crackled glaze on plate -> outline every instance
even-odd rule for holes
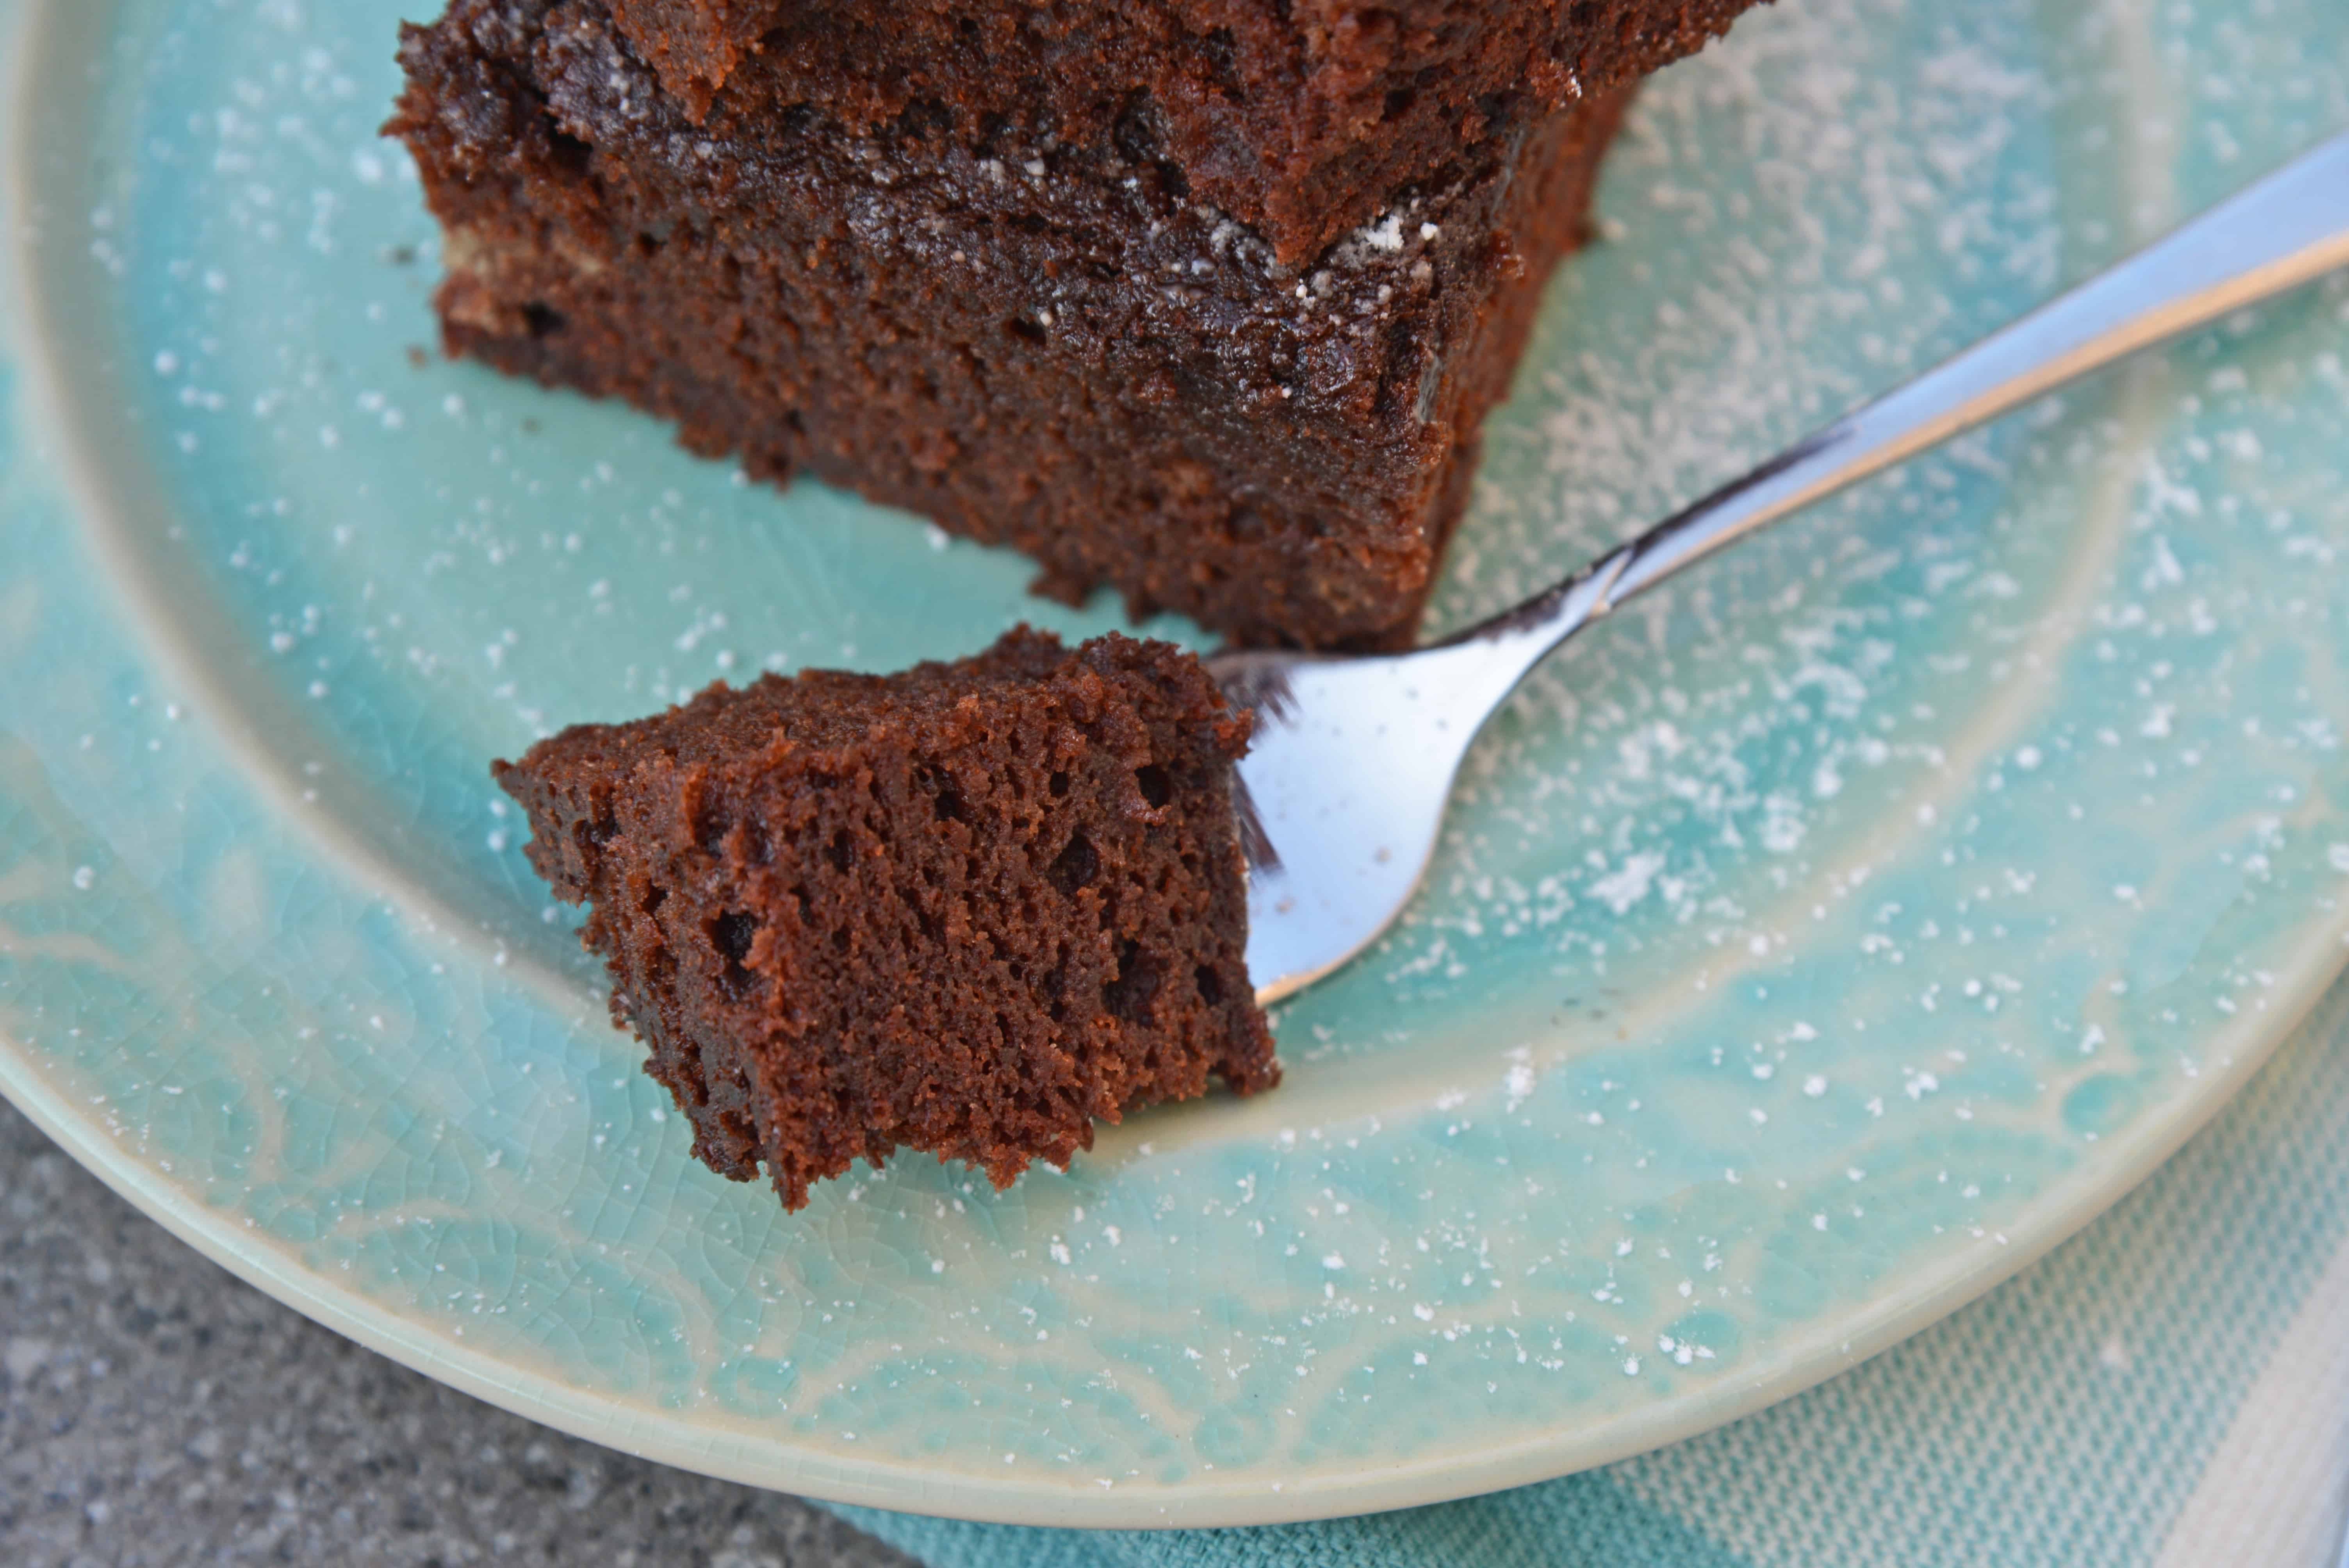
[[[800,1217],[702,1171],[522,855],[484,764],[567,720],[629,716],[725,675],[957,654],[1023,617],[1076,634],[1113,623],[1025,598],[1023,565],[809,485],[780,496],[678,451],[654,423],[430,356],[436,240],[405,157],[373,135],[394,90],[395,3],[0,0],[14,57],[0,398],[0,1086],[113,1183],[236,1271],[372,1345],[502,1403],[637,1452],[766,1484],[881,1506],[1062,1524],[1232,1523],[1398,1506],[1557,1474],[1702,1429],[1818,1378],[1943,1313],[2080,1225],[2209,1114],[2324,985],[2349,927],[2349,770],[2343,758],[2349,292],[2333,285],[2239,322],[1868,487],[1641,604],[1534,682],[1479,748],[1424,896],[1372,954],[1278,1012],[1289,1081],[1274,1096],[1147,1113],[1009,1192],[918,1158],[829,1186]],[[2253,29],[2229,5],[1786,0],[1649,89],[1607,171],[1601,243],[1560,280],[1437,602],[1445,624],[1490,610],[2349,120],[2349,17],[2329,0],[2280,0]]]

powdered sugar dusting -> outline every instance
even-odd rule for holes
[[[1476,752],[1425,895],[1382,948],[1282,1010],[1290,1079],[1278,1095],[1147,1114],[1010,1191],[914,1160],[837,1185],[799,1219],[688,1170],[686,1132],[580,991],[563,1013],[510,995],[507,954],[564,954],[481,764],[565,718],[634,713],[728,671],[905,661],[976,645],[1017,616],[1105,625],[1024,599],[1025,569],[808,486],[781,500],[671,449],[657,427],[423,355],[436,243],[398,151],[378,142],[390,9],[218,5],[154,36],[119,109],[135,137],[96,199],[58,218],[119,315],[126,397],[175,509],[124,526],[222,613],[285,707],[295,789],[355,776],[489,923],[436,979],[385,973],[402,913],[300,858],[298,829],[149,857],[203,877],[197,911],[296,910],[307,928],[283,970],[348,988],[278,1031],[293,1003],[243,990],[253,952],[200,996],[233,1022],[204,1076],[107,1055],[109,1127],[142,1150],[243,1150],[207,1172],[207,1201],[439,1343],[573,1371],[631,1408],[707,1420],[764,1452],[1115,1493],[1338,1481],[1393,1459],[1600,1432],[1675,1401],[1715,1412],[1914,1275],[2039,1240],[2116,1140],[2230,1080],[2339,929],[2349,841],[2335,814],[2349,613],[2339,593],[2349,295],[2336,285],[1965,442],[1640,603],[1534,683]],[[2337,73],[2242,111],[2309,9],[2271,39],[2154,36],[2196,8],[1787,0],[1650,91],[1609,172],[1603,242],[1575,263],[1533,351],[1442,593],[1447,623],[1502,605],[1875,387],[1889,385],[2349,111]],[[248,810],[191,720],[134,684],[91,756],[175,768],[157,835]],[[39,919],[181,920],[114,859],[77,842],[18,879]],[[1365,267],[1433,240],[1426,215],[1398,209],[1356,238]],[[2095,98],[2176,57],[2198,73],[2120,107]],[[1206,215],[1191,263],[1226,264],[1247,242]],[[85,965],[39,984],[77,1004],[122,977]],[[1338,255],[1299,282],[1315,301],[1361,283]]]

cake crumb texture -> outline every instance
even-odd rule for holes
[[[725,1176],[750,1181],[763,1163],[788,1207],[802,1207],[813,1182],[907,1147],[976,1164],[1002,1187],[1039,1158],[1061,1166],[1092,1141],[1093,1124],[1145,1103],[1202,1096],[1214,1078],[1247,1095],[1278,1081],[1271,1037],[1246,974],[1246,878],[1231,798],[1231,764],[1245,752],[1248,717],[1230,711],[1196,659],[1170,645],[1111,635],[1072,650],[1023,627],[976,657],[883,677],[819,671],[709,691],[637,723],[574,727],[493,771],[532,820],[531,861],[564,900],[592,905],[582,940],[609,964],[614,1020],[647,1042],[651,1071],[694,1124],[696,1155]]]
[[[667,93],[598,0],[455,0],[440,23],[406,32],[408,89],[390,128],[408,140],[447,239],[440,305],[447,347],[511,372],[628,401],[677,421],[686,445],[778,481],[802,470],[1037,561],[1043,587],[1067,599],[1113,587],[1136,618],[1173,610],[1242,643],[1353,649],[1408,644],[1467,495],[1485,413],[1505,395],[1552,266],[1578,242],[1599,160],[1624,106],[1621,91],[1553,115],[1526,112],[1436,181],[1390,193],[1380,214],[1300,265],[1200,191],[1145,134],[1076,142],[921,100],[863,129],[809,99],[774,50],[744,58],[700,121]]]

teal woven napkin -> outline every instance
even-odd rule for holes
[[[2349,984],[2340,985],[2241,1097],[2152,1179],[2072,1243],[1941,1325],[1807,1394],[1701,1438],[1595,1472],[1452,1504],[1319,1523],[1219,1531],[1082,1532],[972,1524],[842,1508],[852,1522],[937,1568],[1247,1568],[1260,1564],[1499,1568],[2014,1568],[2024,1564],[2332,1567],[2349,1506]]]

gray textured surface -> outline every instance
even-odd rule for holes
[[[0,1563],[14,1568],[261,1563],[402,1565],[550,1563],[706,1568],[905,1568],[908,1560],[799,1501],[700,1478],[567,1438],[445,1388],[317,1326],[227,1274],[129,1207],[0,1100]]]

